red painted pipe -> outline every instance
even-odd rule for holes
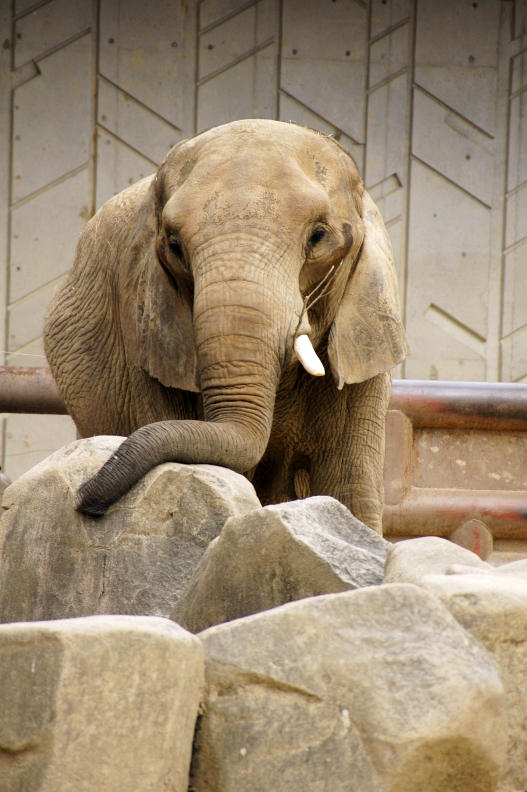
[[[406,414],[415,427],[503,430],[527,430],[527,385],[510,383],[449,382],[441,381],[393,380],[390,409],[399,410]],[[67,414],[65,403],[48,368],[24,367],[0,367],[0,412],[56,414]]]
[[[514,383],[454,382],[444,381],[393,380],[390,409],[402,411],[416,428],[480,429],[493,430],[527,430],[527,385]]]
[[[64,401],[49,369],[42,367],[0,367],[0,412],[15,413],[64,414],[68,414]]]

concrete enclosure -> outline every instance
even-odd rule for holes
[[[153,171],[174,143],[209,127],[243,117],[265,117],[301,123],[333,134],[351,150],[390,231],[399,273],[404,316],[413,354],[396,374],[399,378],[527,382],[527,0],[201,0],[82,0],[18,0],[0,3],[0,267],[0,363],[45,366],[41,336],[46,305],[71,264],[77,236],[88,219],[112,195]],[[69,417],[9,415],[3,419],[2,467],[13,479],[76,436]]]

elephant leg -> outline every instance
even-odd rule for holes
[[[389,371],[359,384],[346,386],[334,394],[334,399],[330,399],[326,415],[313,411],[312,439],[314,452],[311,459],[310,482],[311,495],[324,494],[334,497],[346,505],[357,518],[382,535],[382,517],[384,502],[383,476],[385,440],[385,418],[390,395],[391,377]]]

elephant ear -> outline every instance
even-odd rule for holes
[[[180,291],[174,280],[162,266],[156,253],[156,241],[157,231],[155,197],[156,177],[149,177],[130,189],[133,199],[124,204],[121,193],[122,215],[118,226],[125,238],[121,242],[121,256],[119,290],[121,305],[121,331],[130,363],[142,369],[166,386],[188,391],[198,392],[196,355],[195,351],[191,299]]]
[[[364,238],[359,257],[347,283],[343,297],[330,331],[328,351],[332,374],[339,389],[345,384],[358,383],[391,369],[403,360],[410,350],[400,316],[399,291],[391,244],[380,213],[369,194],[364,190],[362,198],[362,218],[364,226]]]
[[[155,250],[152,250],[146,263],[142,285],[143,299],[138,311],[140,339],[139,348],[139,365],[153,377],[166,386],[188,391],[199,392],[200,388],[198,381],[196,353],[194,343],[193,319],[190,298],[180,290],[172,277],[160,263]]]

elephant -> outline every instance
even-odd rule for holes
[[[79,487],[75,508],[91,516],[101,515],[154,466],[168,461],[222,465],[250,478],[263,505],[316,495],[333,495],[370,528],[382,533],[384,434],[393,368],[410,352],[400,316],[398,285],[391,246],[380,213],[366,190],[350,153],[335,138],[297,124],[255,119],[228,123],[181,142],[171,149],[157,171],[109,200],[90,221],[80,236],[74,265],[50,306],[44,329],[45,351],[54,377],[82,438],[98,434],[126,435],[126,439],[95,476]]]

